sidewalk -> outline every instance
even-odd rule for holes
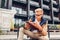
[[[17,39],[17,35],[0,35],[0,39]]]
[[[7,39],[13,40],[11,39],[16,40],[17,40],[17,35],[0,35],[0,40],[4,40],[2,39],[9,40]],[[55,40],[59,39],[60,40],[60,35],[52,35],[51,34],[50,39],[57,39]]]
[[[0,40],[17,40],[17,33],[13,33],[13,35],[11,31],[8,35],[0,35]],[[51,33],[50,38],[50,39],[55,40],[60,40],[60,33]],[[24,39],[28,40],[25,35],[24,38]],[[57,36],[57,34],[58,34],[58,35]]]

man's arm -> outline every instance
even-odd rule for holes
[[[46,32],[47,28],[47,21],[46,24],[42,25],[42,26],[36,22],[37,23],[30,22],[28,23],[32,25],[39,30],[43,36],[47,35],[47,30]]]
[[[26,22],[25,24],[24,28],[27,29],[31,28],[30,27],[30,24],[28,23],[27,22],[31,22],[31,18],[30,20]]]
[[[46,37],[47,33],[48,22],[45,22],[47,23],[42,26],[43,27],[43,31],[41,33],[44,37],[45,35]]]
[[[28,22],[29,24],[36,28],[40,31],[44,30],[43,29],[39,23],[38,25],[38,22],[33,23],[35,22]]]

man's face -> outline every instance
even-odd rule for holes
[[[43,16],[43,11],[41,10],[39,10],[35,12],[35,16],[38,20],[39,19]]]

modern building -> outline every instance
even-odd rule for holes
[[[15,24],[20,25],[22,23],[20,23],[22,18],[22,20],[28,20],[29,18],[27,17],[34,15],[34,10],[37,8],[42,8],[44,11],[44,16],[43,17],[47,19],[48,19],[48,23],[51,24],[60,24],[60,0],[7,0],[3,1],[5,0],[0,0],[0,3],[1,7],[0,5],[1,8],[5,8],[10,9],[18,11],[17,12],[15,16]]]

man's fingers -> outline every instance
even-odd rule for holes
[[[34,23],[33,22],[29,22],[30,24],[34,26]]]
[[[28,22],[30,21],[26,22],[33,26],[35,26],[36,23],[32,22]]]

